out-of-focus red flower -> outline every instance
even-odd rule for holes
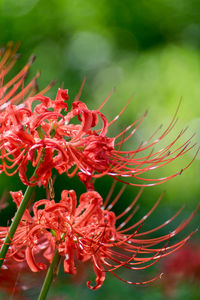
[[[12,260],[13,261],[10,260],[7,264],[7,265],[0,269],[0,290],[5,292],[5,298],[3,297],[0,299],[5,300],[9,299],[22,300],[26,300],[31,298],[27,297],[26,296],[26,292],[31,289],[35,288],[39,288],[41,284],[41,278],[45,276],[45,274],[40,272],[40,276],[37,276],[37,274],[32,273],[26,262],[20,262]]]
[[[196,243],[191,244],[187,245],[165,260],[162,266],[162,271],[164,272],[163,281],[163,285],[166,295],[174,295],[177,285],[182,282],[190,280],[200,282],[200,245]]]
[[[4,291],[8,294],[13,296],[14,298],[14,295],[16,299],[25,300],[25,299],[22,294],[22,289],[23,291],[22,285],[21,278],[19,278],[19,274],[22,275],[24,268],[25,264],[27,267],[26,263],[18,263],[14,261],[13,261],[7,266],[9,267],[5,267],[0,270],[0,280],[1,284],[0,285],[0,289]]]
[[[161,258],[175,251],[183,245],[189,238],[191,234],[179,242],[172,245],[168,245],[171,238],[182,230],[191,220],[195,212],[184,222],[179,225],[175,230],[168,234],[154,238],[149,238],[148,235],[165,226],[170,222],[179,214],[181,210],[170,219],[154,229],[144,232],[140,232],[144,222],[150,215],[159,203],[160,198],[156,203],[152,209],[141,219],[134,224],[128,227],[127,224],[136,212],[137,208],[133,208],[139,197],[141,192],[138,195],[126,210],[117,216],[110,210],[119,198],[123,190],[123,188],[113,201],[106,207],[109,200],[109,196],[104,204],[100,195],[94,191],[90,191],[81,195],[78,206],[75,191],[63,190],[60,203],[56,203],[52,200],[43,199],[37,202],[33,205],[33,218],[27,209],[26,210],[14,236],[5,261],[4,266],[11,261],[15,260],[21,262],[26,261],[33,272],[47,269],[47,261],[51,262],[55,249],[57,249],[59,254],[64,258],[64,269],[66,273],[76,274],[76,260],[83,262],[89,261],[93,266],[94,271],[96,275],[96,284],[93,286],[90,281],[86,283],[90,289],[98,289],[104,282],[106,272],[110,272],[119,279],[130,284],[143,284],[155,280],[158,276],[145,282],[135,282],[127,281],[119,277],[115,272],[118,268],[123,267],[133,270],[140,270],[145,269],[153,265]],[[12,192],[11,194],[16,204],[19,205],[23,196],[21,192]],[[8,227],[0,227],[0,244],[1,246],[8,231]]]

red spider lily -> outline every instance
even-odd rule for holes
[[[3,300],[3,299],[7,300],[8,299],[25,300],[29,299],[25,296],[27,290],[34,288],[38,288],[39,287],[41,282],[41,278],[45,275],[44,273],[40,274],[40,277],[37,276],[37,274],[33,274],[25,261],[24,262],[20,262],[12,260],[12,261],[7,262],[7,265],[0,269],[0,290],[4,291],[6,293],[5,298],[0,298]]]
[[[14,295],[16,299],[25,300],[25,299],[22,294],[22,285],[21,278],[19,281],[19,274],[22,274],[24,267],[25,264],[26,265],[25,261],[24,263],[18,263],[13,261],[13,262],[9,264],[9,269],[8,267],[4,267],[6,268],[0,270],[0,283],[1,281],[0,289],[6,292],[8,298],[8,295],[12,295],[14,298]]]
[[[190,139],[174,150],[174,145],[186,130],[182,130],[175,140],[168,145],[157,151],[146,154],[146,150],[150,149],[164,138],[172,129],[176,122],[176,114],[167,128],[157,139],[153,140],[155,133],[144,143],[136,149],[131,151],[124,151],[120,150],[122,146],[136,131],[139,127],[146,114],[134,122],[116,136],[112,138],[107,137],[107,130],[118,118],[125,111],[126,105],[117,117],[109,123],[107,118],[99,111],[108,100],[109,96],[97,110],[89,110],[85,104],[79,100],[83,86],[72,105],[72,109],[68,113],[67,99],[68,101],[68,90],[59,89],[55,101],[43,95],[52,85],[52,83],[38,94],[34,96],[36,92],[36,80],[39,74],[34,77],[28,85],[24,87],[24,80],[33,61],[33,56],[23,69],[12,79],[5,84],[5,76],[13,67],[18,57],[16,53],[18,45],[14,46],[10,43],[5,51],[1,49],[0,72],[0,156],[1,161],[0,170],[11,176],[17,172],[25,185],[42,185],[46,186],[54,168],[60,173],[67,172],[68,176],[73,176],[80,169],[80,178],[89,189],[91,178],[96,178],[107,174],[123,182],[122,178],[131,177],[144,183],[131,182],[127,184],[148,186],[159,184],[177,176],[180,172],[164,178],[152,179],[140,177],[144,173],[162,167],[190,150],[194,145],[190,145]],[[37,169],[35,175],[28,179],[26,175],[27,166],[30,161]],[[102,122],[102,128],[97,130],[95,126]],[[73,124],[73,120],[78,118],[79,123]],[[180,171],[183,172],[190,164]]]
[[[180,283],[188,280],[200,282],[200,245],[196,243],[196,244],[192,243],[194,244],[187,245],[178,251],[172,256],[167,258],[162,267],[162,271],[166,274],[162,283],[166,294],[167,296],[173,295],[175,291],[175,287]]]
[[[191,162],[182,170],[170,176],[156,179],[143,178],[141,174],[161,167],[171,162],[181,156],[195,146],[190,144],[191,138],[178,147],[174,150],[174,144],[178,141],[185,131],[184,129],[180,133],[170,144],[157,151],[145,154],[146,150],[150,149],[165,137],[172,129],[176,122],[176,114],[167,128],[157,139],[153,140],[155,133],[145,142],[135,150],[129,151],[124,151],[120,150],[121,146],[134,134],[140,125],[146,114],[136,121],[115,137],[111,138],[107,137],[108,128],[117,120],[119,116],[109,123],[106,117],[100,112],[100,108],[96,110],[89,110],[85,104],[79,100],[79,95],[72,104],[72,108],[69,112],[66,100],[68,100],[68,90],[59,89],[55,100],[39,94],[29,98],[20,105],[8,105],[0,116],[0,121],[1,125],[0,132],[1,170],[10,176],[18,172],[23,183],[27,185],[42,185],[46,186],[54,168],[60,173],[67,172],[67,175],[71,177],[80,169],[80,179],[89,187],[91,179],[107,175],[111,176],[124,183],[122,178],[131,177],[145,182],[143,184],[136,182],[125,182],[136,186],[141,185],[146,186],[159,184],[168,180],[178,175],[189,166]],[[37,169],[35,175],[28,179],[26,176],[26,171],[29,160]],[[100,121],[102,122],[102,128],[97,130],[95,126],[99,125]],[[73,124],[74,118],[78,118],[79,123]],[[126,138],[124,136],[130,129],[131,131]],[[119,114],[120,116],[126,107]]]
[[[145,269],[153,265],[161,258],[175,251],[185,244],[185,243],[193,233],[189,234],[187,237],[173,245],[169,245],[169,240],[174,236],[184,229],[186,225],[190,222],[196,212],[197,208],[186,221],[182,222],[177,228],[170,233],[156,238],[149,238],[148,235],[162,228],[172,221],[180,213],[182,209],[177,212],[174,216],[156,228],[146,231],[140,232],[144,222],[151,214],[160,202],[161,197],[155,204],[151,210],[141,219],[134,224],[127,227],[128,222],[136,212],[137,208],[134,207],[142,191],[137,196],[128,208],[123,212],[117,216],[110,210],[117,201],[123,191],[123,188],[106,209],[106,206],[110,199],[109,195],[104,205],[101,197],[96,191],[90,191],[81,195],[78,206],[75,192],[64,190],[61,196],[61,200],[58,204],[53,200],[44,199],[37,202],[33,205],[33,216],[32,218],[28,210],[26,210],[13,239],[6,258],[5,265],[13,260],[21,262],[26,260],[33,273],[47,268],[46,258],[50,263],[56,248],[59,254],[64,257],[64,269],[66,273],[76,274],[76,260],[84,262],[90,260],[96,275],[96,285],[92,286],[91,281],[87,282],[87,286],[91,289],[98,289],[104,282],[106,272],[110,272],[119,279],[130,284],[142,284],[150,282],[159,277],[159,276],[144,282],[135,282],[127,281],[119,277],[115,272],[118,268],[123,267],[133,270],[140,270]],[[11,194],[18,207],[23,196],[21,192],[12,192]],[[4,238],[8,231],[8,227],[0,227],[0,244],[3,244]],[[115,222],[119,222],[118,226]]]

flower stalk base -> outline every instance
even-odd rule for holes
[[[35,187],[28,186],[25,193],[22,201],[17,211],[16,212],[14,219],[11,225],[8,233],[2,246],[0,250],[0,269],[3,264],[5,257],[13,237],[15,233],[21,219],[28,204],[28,202]]]
[[[54,277],[55,276],[57,275],[59,264],[61,256],[59,255],[57,250],[56,250],[52,261],[47,272],[42,288],[40,294],[38,298],[38,300],[45,300],[47,296],[48,292]]]

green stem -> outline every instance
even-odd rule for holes
[[[42,288],[40,292],[40,294],[38,300],[45,300],[52,282],[54,277],[55,276],[57,275],[60,259],[61,258],[59,254],[57,249],[54,254],[53,260],[52,261],[47,272]]]
[[[7,252],[11,242],[15,233],[19,223],[23,215],[26,208],[34,187],[30,186],[28,186],[25,193],[23,198],[17,211],[11,225],[8,233],[2,246],[0,250],[0,269],[3,263]]]
[[[26,208],[31,195],[35,186],[28,186],[26,190],[23,198],[19,206],[11,225],[10,226],[9,231],[0,250],[0,269],[3,264],[5,257],[9,248],[11,242],[16,231],[20,221],[23,215]],[[40,159],[36,168],[33,174],[33,176],[36,176],[36,172],[41,162],[43,161],[45,153],[45,149],[43,149]]]

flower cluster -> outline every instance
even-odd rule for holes
[[[142,191],[142,189],[132,203],[118,216],[111,210],[122,194],[124,187],[110,204],[110,200],[114,184],[105,202],[94,188],[94,179],[108,175],[121,182],[136,186],[148,186],[160,184],[178,175],[189,166],[191,162],[183,169],[168,177],[151,179],[141,175],[165,165],[189,151],[194,145],[190,145],[191,138],[177,147],[173,147],[186,130],[181,131],[173,141],[159,150],[154,151],[153,147],[167,136],[176,123],[176,113],[168,127],[156,138],[157,131],[146,141],[134,150],[128,151],[122,150],[123,144],[132,137],[139,127],[145,117],[146,113],[113,138],[108,136],[108,130],[125,110],[128,104],[123,108],[119,115],[109,122],[104,114],[100,111],[109,98],[107,98],[97,110],[91,110],[80,99],[82,87],[78,95],[72,103],[71,109],[68,108],[68,90],[59,88],[54,101],[43,94],[51,87],[52,83],[38,94],[36,90],[36,80],[38,73],[28,85],[24,87],[24,80],[33,59],[11,80],[4,85],[4,77],[12,68],[18,56],[16,54],[17,48],[9,44],[6,51],[1,50],[0,73],[1,84],[0,91],[0,170],[10,176],[18,173],[21,180],[27,187],[26,193],[18,192],[11,192],[12,197],[17,206],[17,211],[11,225],[6,227],[0,227],[0,265],[6,268],[13,264],[22,264],[26,263],[33,272],[47,269],[49,264],[55,264],[54,260],[55,254],[64,259],[64,272],[75,274],[77,262],[91,262],[96,276],[96,284],[92,286],[91,281],[86,282],[90,289],[98,289],[103,284],[106,272],[110,272],[119,279],[130,284],[141,284],[153,281],[159,276],[144,282],[137,282],[127,281],[119,277],[115,272],[118,268],[123,267],[133,270],[141,270],[153,265],[162,257],[174,252],[183,245],[193,233],[173,245],[169,245],[170,239],[184,229],[192,218],[196,210],[189,218],[170,233],[159,237],[153,238],[149,236],[171,222],[179,214],[181,210],[170,219],[153,229],[141,232],[144,221],[149,217],[159,203],[160,198],[155,204],[151,210],[141,219],[133,224],[129,225],[137,210],[136,203]],[[52,169],[57,170],[58,174],[66,173],[70,177],[78,174],[80,180],[85,184],[86,192],[82,194],[78,201],[75,190],[63,190],[60,201],[55,201],[52,183]],[[26,207],[34,186],[50,186],[50,197],[34,202],[31,213]],[[27,169],[30,164],[36,169],[30,178],[27,177]]]
[[[123,145],[138,129],[147,113],[134,122],[115,137],[107,137],[108,129],[119,117],[124,111],[126,107],[110,123],[100,110],[108,99],[107,98],[97,110],[90,110],[84,103],[79,100],[80,92],[72,104],[72,109],[68,112],[68,90],[59,89],[55,101],[43,95],[49,89],[51,85],[38,94],[34,95],[37,76],[24,88],[24,78],[33,60],[33,57],[24,68],[11,80],[3,86],[3,78],[13,65],[16,59],[15,50],[10,46],[1,60],[0,75],[2,81],[0,107],[0,158],[2,162],[0,166],[1,171],[12,177],[17,171],[24,185],[47,185],[54,167],[59,174],[66,172],[68,176],[73,176],[80,170],[79,177],[87,186],[91,179],[109,175],[124,183],[124,178],[135,178],[134,182],[127,182],[132,185],[154,185],[164,182],[180,174],[185,168],[168,177],[152,179],[140,177],[142,174],[164,166],[191,149],[195,145],[190,145],[190,139],[174,150],[174,145],[183,134],[184,130],[169,144],[158,151],[153,151],[153,147],[159,142],[164,139],[174,126],[176,122],[176,114],[169,125],[159,137],[154,140],[155,132],[149,139],[134,150],[128,151],[121,150]],[[29,180],[26,176],[27,165],[30,161],[37,169],[34,175]],[[21,86],[22,90],[14,96]],[[17,104],[20,100],[24,101],[19,105]],[[96,129],[98,124],[102,128]],[[142,184],[136,180],[143,181]],[[9,87],[12,88],[6,93]],[[149,149],[150,153],[145,152]]]
[[[125,177],[131,177],[145,182],[143,184],[136,182],[129,182],[130,185],[155,185],[168,180],[180,174],[180,171],[168,177],[155,179],[143,178],[141,174],[161,167],[169,163],[178,157],[184,154],[195,145],[189,146],[190,139],[174,150],[170,152],[171,149],[184,132],[183,130],[173,142],[156,152],[151,151],[148,155],[142,153],[146,150],[152,147],[166,136],[173,127],[176,119],[174,118],[168,128],[161,134],[159,138],[151,142],[152,137],[135,150],[131,151],[123,151],[117,148],[121,147],[125,141],[130,138],[137,129],[142,120],[138,120],[129,126],[117,136],[111,138],[106,136],[108,128],[114,121],[108,122],[106,117],[98,110],[89,110],[84,103],[76,99],[72,104],[72,109],[68,113],[68,107],[66,101],[68,98],[68,90],[59,89],[55,100],[39,94],[29,98],[20,105],[9,104],[1,113],[0,118],[0,157],[2,161],[1,167],[1,171],[11,176],[18,172],[23,183],[27,185],[42,185],[47,186],[48,181],[51,177],[53,167],[57,170],[59,174],[66,172],[69,177],[75,175],[78,170],[80,170],[79,177],[87,186],[91,179],[100,177],[104,175],[109,175],[123,182]],[[27,165],[30,161],[37,169],[34,175],[29,180],[26,176]],[[135,127],[127,137],[117,141],[121,137],[135,126]],[[101,119],[103,128],[96,130],[94,129],[98,124]],[[79,120],[79,124],[72,124],[76,116]]]
[[[179,242],[170,246],[168,245],[169,239],[179,233],[186,226],[193,216],[194,213],[184,222],[169,234],[154,238],[147,238],[149,234],[160,229],[173,220],[180,212],[180,211],[169,220],[156,228],[145,232],[140,232],[145,219],[154,211],[160,200],[160,198],[154,206],[144,217],[134,224],[128,227],[126,226],[133,215],[136,211],[134,207],[141,193],[141,191],[137,196],[126,211],[117,216],[110,209],[115,202],[119,199],[119,193],[109,205],[108,208],[104,207],[103,200],[97,192],[91,191],[81,194],[78,205],[75,190],[64,190],[61,196],[61,200],[58,204],[53,200],[43,199],[36,202],[33,206],[33,218],[27,209],[26,210],[19,225],[9,250],[5,264],[11,260],[15,260],[19,262],[26,261],[33,272],[47,269],[47,264],[42,262],[41,259],[51,262],[56,248],[59,254],[64,257],[64,272],[74,274],[76,273],[75,259],[84,262],[89,260],[93,264],[93,268],[96,275],[96,285],[91,287],[91,282],[86,283],[90,289],[98,289],[103,283],[106,272],[110,272],[123,281],[133,284],[143,284],[143,282],[132,282],[124,280],[114,273],[115,270],[123,266],[129,269],[136,270],[141,270],[153,265],[162,257],[177,250],[188,240],[191,234]],[[21,192],[11,192],[13,200],[18,208],[24,196]],[[8,231],[8,227],[0,227],[0,245],[3,244],[4,239]],[[120,223],[119,219],[126,216],[124,221]],[[157,277],[147,281],[149,282],[156,279]],[[115,225],[118,220],[119,224]]]

